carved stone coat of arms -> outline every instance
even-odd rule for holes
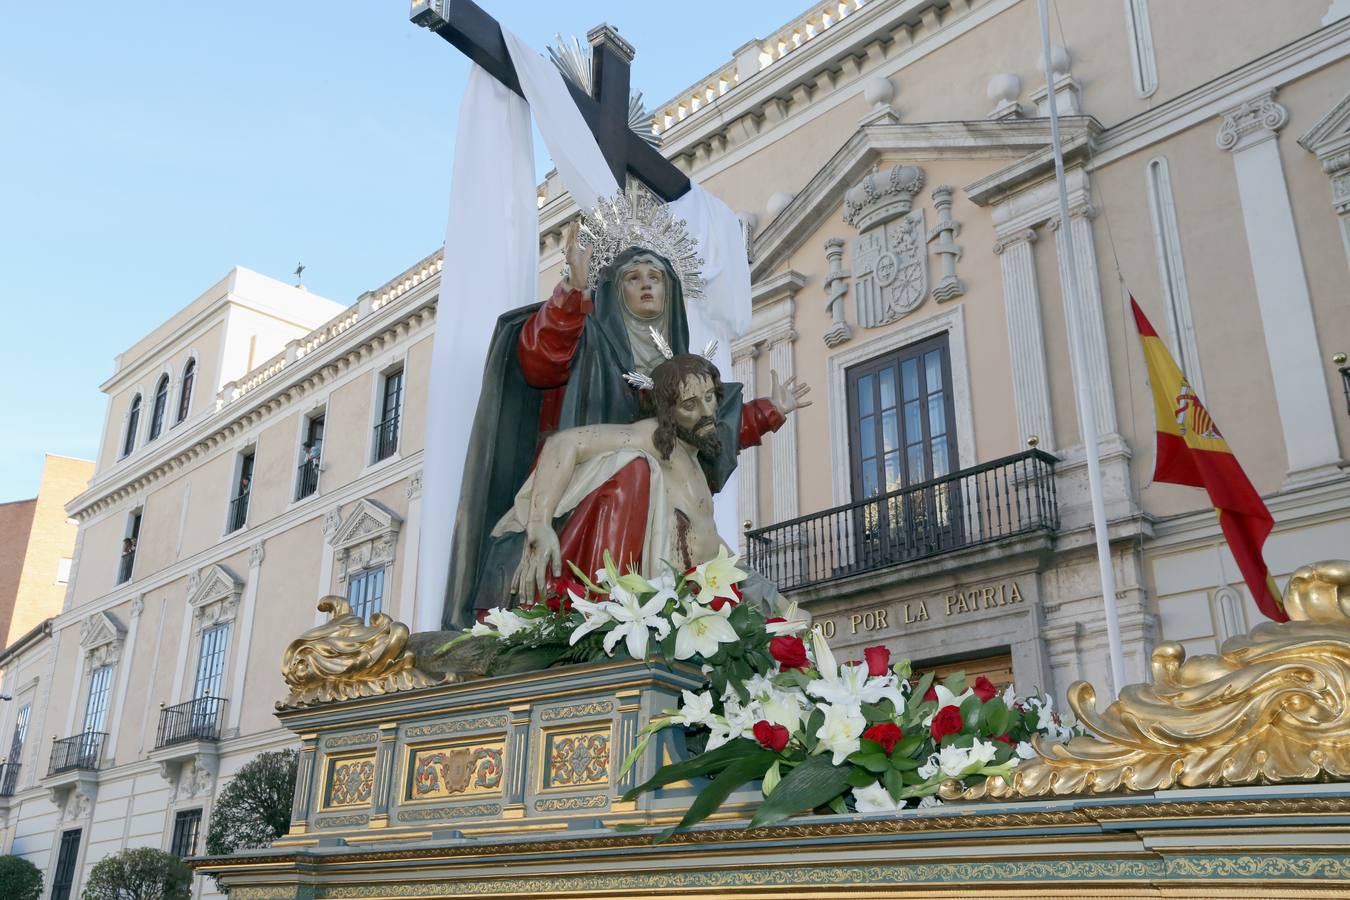
[[[895,321],[915,309],[928,293],[927,249],[924,212],[921,208],[895,220],[878,225],[853,241],[852,251],[855,301],[858,321],[864,327],[877,327]]]

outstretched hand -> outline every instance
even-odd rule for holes
[[[769,399],[780,414],[786,416],[792,412],[810,405],[812,401],[803,399],[810,390],[809,385],[798,381],[795,375],[790,377],[786,382],[780,383],[778,374],[775,370],[771,370],[772,387]]]
[[[512,579],[510,593],[518,596],[525,602],[543,596],[549,579],[560,577],[562,568],[561,551],[557,535],[550,523],[530,524],[526,529],[526,542],[522,552],[520,562]]]
[[[573,220],[564,230],[564,242],[565,276],[562,280],[565,289],[569,292],[575,289],[585,290],[592,253],[591,249],[580,245],[580,220]]]

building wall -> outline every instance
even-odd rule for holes
[[[831,631],[841,653],[878,643],[925,663],[1006,652],[1019,689],[1062,691],[1077,678],[1109,686],[1105,632],[1062,295],[1053,192],[1047,167],[1021,164],[1048,139],[1032,104],[1041,88],[1035,6],[1027,0],[926,3],[874,0],[664,132],[666,153],[739,212],[754,214],[756,304],[752,331],[734,349],[764,396],[774,368],[812,384],[815,403],[743,458],[748,509],[757,528],[851,501],[838,384],[848,366],[940,327],[950,334],[962,468],[1023,451],[1025,386],[1011,374],[1028,357],[1010,325],[1007,241],[1028,229],[1050,416],[1040,444],[1055,454],[1060,528],[945,554],[793,592]],[[73,585],[50,631],[0,659],[4,692],[34,699],[18,794],[1,802],[4,846],[51,871],[60,830],[85,828],[77,889],[98,857],[126,846],[169,846],[175,812],[210,807],[222,786],[258,751],[294,744],[272,717],[286,644],[321,619],[316,600],[346,588],[370,555],[384,565],[383,610],[406,622],[439,596],[416,585],[417,553],[421,522],[421,458],[440,263],[434,254],[345,307],[235,269],[117,358],[97,475],[66,509],[78,522]],[[1096,305],[1115,426],[1101,441],[1128,678],[1146,679],[1149,650],[1164,638],[1203,653],[1258,621],[1203,491],[1151,483],[1153,412],[1125,294],[1132,290],[1161,330],[1166,324],[1154,222],[1147,198],[1148,162],[1166,158],[1206,401],[1278,522],[1265,556],[1278,580],[1313,559],[1345,555],[1350,487],[1336,465],[1310,479],[1292,479],[1275,382],[1283,367],[1316,358],[1333,414],[1327,422],[1338,452],[1350,434],[1330,357],[1344,332],[1346,263],[1321,166],[1295,140],[1342,98],[1350,73],[1350,19],[1322,27],[1326,3],[1298,4],[1274,18],[1255,0],[1149,5],[1159,86],[1145,98],[1134,89],[1122,1],[1098,0],[1058,10],[1085,115],[1066,118],[1067,131],[1091,136],[1092,152],[1069,149],[1076,210],[1089,212],[1080,252],[1097,267],[1088,295]],[[951,184],[964,295],[940,303],[929,295],[898,322],[866,329],[845,295],[851,339],[829,346],[826,240],[858,237],[844,217],[843,195],[868,172],[898,164],[922,167],[926,184],[913,198],[930,231],[938,223],[932,190]],[[1290,117],[1275,135],[1316,330],[1303,359],[1269,352],[1234,159],[1215,144],[1225,110],[1270,87]],[[192,700],[204,629],[230,624],[221,692],[226,708],[213,750],[182,755],[156,744],[162,710]],[[93,787],[48,774],[52,740],[80,733],[93,665],[115,660],[108,742]],[[576,210],[552,177],[541,211],[541,292],[557,279],[561,230]],[[406,378],[397,453],[374,462],[373,441],[383,377],[400,365]],[[318,491],[295,498],[305,418],[322,412],[326,426]],[[252,449],[256,461],[245,528],[225,530],[241,451]],[[988,81],[1000,73],[1019,76],[1022,117],[992,122]],[[170,372],[170,426],[156,442],[146,440],[154,383]],[[129,513],[144,515],[131,580],[115,583]],[[126,406],[137,389],[145,396],[136,450],[120,459]],[[174,423],[179,379],[189,356],[199,366],[190,417]],[[15,703],[0,707],[0,746],[14,730]],[[873,104],[882,77],[894,92],[889,104]],[[929,285],[937,284],[942,261],[928,252]]]
[[[0,546],[0,629],[7,635],[14,612],[30,532],[37,504],[37,498],[0,504],[0,533],[6,537]]]

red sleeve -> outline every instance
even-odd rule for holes
[[[759,398],[743,405],[740,438],[740,450],[759,445],[764,434],[777,431],[786,420],[768,398]]]
[[[570,363],[575,351],[587,317],[594,304],[579,289],[566,292],[560,281],[552,296],[523,326],[518,343],[518,356],[526,381],[530,386],[541,389],[561,387],[567,383]],[[556,302],[562,297],[561,306]]]

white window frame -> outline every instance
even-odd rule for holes
[[[1134,88],[1137,96],[1141,98],[1151,97],[1159,87],[1155,52],[1152,37],[1148,0],[1124,0],[1126,27],[1129,45]]]
[[[347,600],[352,604],[353,610],[367,620],[375,613],[385,611],[384,601],[386,596],[385,588],[389,580],[388,575],[389,565],[374,565],[355,572],[349,572],[347,576]],[[359,585],[368,588],[369,582],[378,574],[380,591],[377,608],[371,609],[366,604],[359,608],[352,602],[352,590]]]
[[[400,354],[379,370],[378,377],[374,379],[366,465],[367,469],[387,465],[402,458],[403,448],[402,434],[405,425],[404,416],[408,386],[408,375],[405,356]],[[398,425],[395,434],[395,449],[387,458],[377,460],[378,438],[375,428],[384,421],[384,399],[387,382],[391,375],[402,373],[402,382],[395,414]]]
[[[1168,345],[1190,384],[1201,398],[1205,397],[1202,368],[1188,290],[1179,228],[1172,191],[1168,161],[1163,155],[1150,158],[1145,167],[1146,188],[1153,230],[1159,276],[1160,290],[1168,320]]]

